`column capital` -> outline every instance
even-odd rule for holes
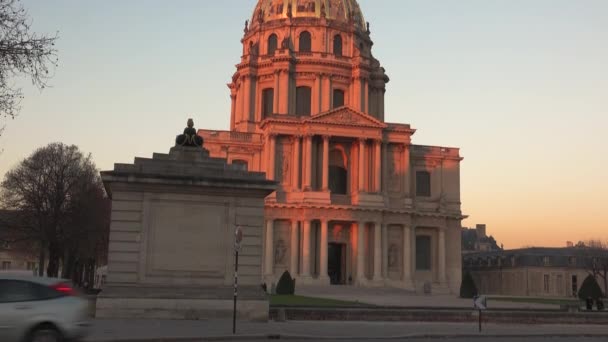
[[[357,141],[361,144],[367,143],[365,142],[369,139],[361,137],[360,137],[356,139],[358,140]]]
[[[268,137],[272,139],[276,139],[279,134],[277,133],[272,132],[268,134]]]
[[[323,142],[324,141],[328,141],[330,140],[332,136],[330,135],[322,135]]]

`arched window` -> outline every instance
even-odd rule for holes
[[[338,108],[344,106],[344,91],[340,89],[334,89],[333,92],[333,105],[332,107],[333,109]]]
[[[342,56],[343,54],[343,43],[341,35],[337,34],[339,35],[334,36],[333,43],[333,49],[334,55],[338,56]]]
[[[310,87],[302,86],[296,88],[296,115],[301,116],[311,116],[311,97],[312,91]]]
[[[270,55],[274,55],[275,51],[277,50],[278,44],[278,38],[276,34],[273,34],[269,36],[268,41],[267,54]]]
[[[262,91],[262,117],[265,118],[273,114],[274,98],[274,89],[272,88],[267,88]]]
[[[299,51],[302,52],[311,52],[311,35],[308,31],[304,31],[300,34],[299,39]]]
[[[346,165],[346,161],[342,151],[336,149],[331,151],[329,157],[329,186],[331,193],[336,194],[346,195],[348,192],[348,171]]]

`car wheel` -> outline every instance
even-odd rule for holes
[[[32,331],[27,341],[30,342],[61,342],[62,340],[61,335],[55,327],[51,326],[41,326]]]

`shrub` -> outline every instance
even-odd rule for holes
[[[293,279],[288,271],[285,271],[280,278],[276,288],[276,294],[281,295],[294,295],[295,293],[295,279]]]
[[[589,275],[582,284],[580,289],[578,293],[578,297],[583,300],[590,298],[594,300],[601,298],[603,298],[603,294],[601,289],[595,278],[591,275]]]
[[[478,293],[478,291],[475,284],[473,279],[470,273],[468,273],[468,272],[464,274],[461,285],[460,292],[460,297],[463,298],[474,298]]]

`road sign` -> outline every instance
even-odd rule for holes
[[[486,310],[487,308],[487,297],[485,296],[476,296],[474,299],[474,305],[475,309],[482,310]]]

